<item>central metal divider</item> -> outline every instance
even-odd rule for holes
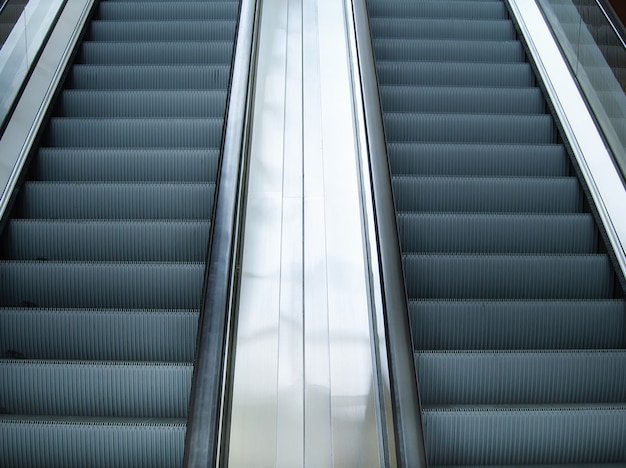
[[[363,208],[359,137],[351,67],[354,54],[348,28],[352,21],[349,3],[309,0],[263,0],[261,7],[255,89],[253,104],[245,224],[241,264],[229,444],[229,466],[385,466],[389,459],[385,412],[380,390],[385,384],[386,354],[374,351],[382,335],[373,317],[374,302]]]

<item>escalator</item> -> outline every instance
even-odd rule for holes
[[[0,247],[0,429],[2,466],[178,466],[182,464],[199,312],[202,298],[205,266],[239,6],[239,0],[179,1],[101,0],[95,10],[40,140],[3,232]]]
[[[626,463],[626,351],[625,305],[622,287],[587,198],[503,0],[368,0],[368,9],[397,218],[421,404],[426,454],[431,466],[540,465]]]

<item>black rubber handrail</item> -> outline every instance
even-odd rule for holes
[[[609,1],[605,0],[596,0],[596,2],[614,31],[616,35],[624,46],[626,49],[626,28],[623,23],[619,16],[612,6]]]
[[[428,467],[421,416],[421,405],[415,367],[407,301],[391,180],[379,93],[366,0],[354,0],[353,4],[363,103],[365,116],[368,151],[375,225],[378,248],[378,259],[381,276],[387,347],[387,356],[389,368],[397,463],[399,467],[414,468]]]
[[[212,224],[205,272],[202,304],[199,319],[195,361],[185,445],[184,466],[196,468],[216,467],[227,464],[229,423],[229,402],[231,382],[234,334],[236,319],[235,308],[239,243],[241,233],[246,167],[246,153],[245,148],[248,137],[248,117],[252,92],[256,43],[255,36],[258,8],[256,0],[242,0],[233,57],[229,97],[224,128],[222,151],[214,208],[214,220]]]

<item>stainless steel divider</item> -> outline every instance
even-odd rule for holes
[[[184,466],[197,468],[227,466],[228,457],[229,411],[233,356],[234,332],[236,328],[236,308],[238,277],[240,258],[240,244],[242,237],[247,171],[248,142],[250,131],[251,99],[255,82],[256,56],[260,0],[242,0],[230,83],[230,91],[223,137],[223,147],[214,208],[215,220],[211,228],[204,281],[203,298],[199,321],[197,343],[188,422],[185,444]]]

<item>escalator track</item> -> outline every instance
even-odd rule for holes
[[[2,466],[178,466],[182,464],[197,330],[229,80],[239,8],[238,0],[200,1],[176,1],[102,0],[98,5],[45,128],[2,235],[0,247],[0,397],[0,458]]]
[[[402,255],[427,456],[431,466],[548,465],[626,463],[626,351],[624,293],[587,200],[503,0],[384,1],[367,0]]]

